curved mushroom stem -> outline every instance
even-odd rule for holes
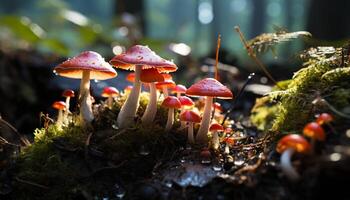
[[[80,89],[80,114],[81,122],[86,123],[90,123],[94,118],[92,110],[92,101],[90,93],[90,71],[83,71],[83,75],[81,80]]]
[[[156,115],[157,109],[157,90],[154,82],[153,82],[151,83],[150,84],[150,99],[144,114],[143,115],[141,119],[143,124],[151,123],[153,122]]]
[[[213,97],[206,96],[206,100],[203,115],[202,121],[201,122],[200,127],[197,133],[196,138],[196,142],[199,143],[206,143],[208,140],[207,134],[209,130],[209,126],[210,122],[211,114],[212,107]]]
[[[56,123],[60,128],[62,125],[64,120],[63,119],[63,110],[59,109],[61,110],[58,110],[58,115]]]
[[[113,97],[110,95],[109,95],[107,100],[107,104],[109,109],[112,109],[113,101]]]
[[[165,131],[170,131],[170,130],[172,127],[174,120],[174,108],[169,108],[168,115],[167,123],[166,126]]]
[[[188,122],[188,141],[190,144],[194,144],[195,142],[193,132],[193,122]]]
[[[70,96],[66,97],[66,109],[63,113],[63,122],[67,124],[68,124],[68,120],[69,122],[68,117],[69,112],[70,114],[69,108],[70,110],[70,97],[68,97]]]
[[[164,98],[168,97],[169,95],[168,91],[167,86],[163,86],[162,89]]]
[[[298,172],[294,169],[291,162],[291,158],[294,152],[294,149],[292,148],[287,148],[282,154],[280,160],[280,165],[283,172],[290,180],[294,181],[298,180],[300,176],[299,176]]]
[[[130,125],[134,123],[134,119],[139,105],[139,98],[141,90],[141,88],[140,75],[142,66],[141,65],[137,65],[136,67],[135,65],[135,79],[133,87],[127,99],[121,109],[118,115],[117,122],[118,126],[121,128],[129,127]]]
[[[212,143],[213,147],[215,150],[218,149],[219,145],[219,139],[218,134],[216,131],[212,133]]]

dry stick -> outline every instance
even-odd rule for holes
[[[22,136],[21,135],[17,130],[15,127],[14,127],[9,123],[3,119],[2,118],[0,115],[0,122],[4,124],[12,130],[17,136],[17,138],[18,136],[20,140],[25,146],[29,146],[30,144],[30,142]]]
[[[274,83],[279,89],[283,89],[278,83],[272,76],[262,62],[257,58],[255,53],[254,53],[252,49],[248,44],[244,36],[239,27],[240,26],[235,26],[234,28],[238,33],[240,37],[240,39],[248,53],[248,54],[253,60],[263,71],[270,80],[274,82]]]
[[[21,179],[17,177],[15,177],[15,180],[21,183],[27,184],[33,186],[41,188],[46,190],[50,189],[49,187],[36,183],[26,180]]]
[[[218,63],[219,55],[219,51],[221,44],[221,36],[219,33],[217,40],[216,56],[215,63],[215,73],[214,77],[217,81],[219,77],[218,72]],[[215,115],[215,105],[212,113],[211,119],[213,119]],[[213,98],[213,103],[215,103],[215,98]]]

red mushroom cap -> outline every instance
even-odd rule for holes
[[[229,134],[233,133],[233,129],[229,127],[228,126],[225,130],[225,133]]]
[[[172,76],[171,75],[167,73],[163,73],[162,75],[164,78],[164,80],[172,80]]]
[[[201,121],[201,118],[199,114],[191,110],[186,110],[180,114],[180,118],[179,116],[180,121],[185,121],[189,122],[198,123]]]
[[[52,106],[54,108],[58,110],[63,110],[67,107],[66,106],[65,102],[61,101],[57,101],[53,103]]]
[[[174,108],[179,109],[181,108],[181,104],[177,97],[171,96],[169,96],[165,98],[162,103],[161,106],[168,108]]]
[[[126,80],[132,83],[135,82],[135,73],[130,73],[126,76]]]
[[[296,152],[302,153],[306,153],[307,152],[311,149],[310,145],[306,139],[302,136],[297,134],[290,134],[285,136],[281,139],[279,141],[276,148],[277,152],[282,153],[287,149],[289,148],[293,148]]]
[[[166,81],[156,83],[156,88],[159,90],[161,90],[163,86],[166,86],[167,88],[171,88],[170,89],[175,87],[176,85],[174,81],[170,80],[164,80]]]
[[[317,117],[316,122],[321,125],[324,124],[331,123],[329,122],[333,121],[333,116],[327,113],[323,113],[321,114]]]
[[[141,82],[149,83],[156,82],[160,82],[164,81],[164,77],[160,74],[156,68],[150,68],[146,69],[143,69],[141,72],[140,78]]]
[[[129,85],[125,87],[124,90],[125,91],[131,91],[133,87],[134,86]]]
[[[233,137],[225,137],[224,140],[224,142],[230,145],[233,145],[235,141]]]
[[[193,85],[186,91],[186,95],[193,96],[206,96],[215,97],[223,99],[232,99],[233,95],[231,91],[225,86],[215,79],[211,78],[206,78],[198,82]]]
[[[181,96],[178,98],[181,103],[182,106],[193,106],[194,104],[194,102],[189,97],[183,96]]]
[[[69,89],[68,89],[64,90],[64,92],[62,94],[63,97],[74,97],[75,95],[74,91]]]
[[[220,111],[221,113],[223,110],[221,104],[217,102],[216,101],[213,105],[213,106],[215,109]]]
[[[177,70],[177,66],[172,62],[164,59],[159,56],[148,47],[146,46],[139,45],[135,45],[130,48],[124,53],[118,55],[113,58],[110,62],[115,67],[127,70],[135,70],[135,65],[142,65],[144,69],[145,68],[155,67],[156,68],[161,72],[172,72]]]
[[[323,129],[319,124],[315,122],[310,122],[312,123],[309,123],[304,127],[303,132],[305,136],[318,140],[323,141],[325,140],[325,133]]]
[[[114,97],[118,95],[119,93],[119,91],[114,87],[106,87],[103,89],[102,96],[103,97],[107,97],[111,96]]]
[[[101,55],[95,52],[91,51],[86,51],[66,61],[55,67],[54,71],[60,75],[65,77],[72,78],[81,79],[82,77],[83,71],[90,71],[90,79],[103,80],[113,78],[117,76],[117,72],[106,62],[104,60]]]
[[[186,86],[179,84],[177,85],[176,85],[174,89],[173,88],[172,93],[181,93],[179,94],[185,93],[187,89]]]
[[[224,127],[221,125],[217,123],[213,123],[213,125],[212,123],[209,129],[210,132],[220,131],[224,131]]]

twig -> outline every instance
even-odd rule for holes
[[[2,118],[0,115],[0,122],[4,124],[12,130],[17,136],[23,144],[23,145],[28,146],[30,145],[30,142],[26,139],[19,133],[15,127],[14,127],[9,123],[3,119]]]
[[[19,147],[21,146],[10,142],[9,142],[4,138],[0,136],[0,141],[4,143],[5,144],[13,146]]]
[[[46,190],[50,189],[49,187],[36,183],[29,181],[21,179],[17,177],[15,177],[15,180],[21,183],[27,184],[33,186],[41,188]]]
[[[238,170],[233,174],[236,175],[240,174],[244,172],[254,172],[261,164],[263,159],[264,161],[265,157],[264,155],[260,157],[259,157],[257,161],[254,165],[248,165]]]
[[[221,36],[219,33],[217,40],[216,56],[215,63],[215,78],[217,81],[219,77],[218,76],[218,67],[219,51],[221,43]]]

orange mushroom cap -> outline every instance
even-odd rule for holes
[[[62,63],[55,67],[54,71],[58,73],[61,76],[72,78],[81,79],[82,77],[83,71],[90,71],[90,79],[103,80],[113,78],[117,76],[117,72],[102,58],[100,54],[92,51],[86,51]]]
[[[162,74],[162,75],[164,78],[164,80],[172,80],[172,75],[165,73]]]
[[[319,115],[316,120],[317,123],[320,124],[320,125],[329,123],[334,120],[333,116],[327,113],[323,113]]]
[[[215,79],[211,78],[206,78],[198,82],[193,85],[186,91],[186,95],[193,96],[204,96],[215,97],[223,99],[232,99],[233,95],[231,91],[225,86]]]
[[[181,96],[178,98],[181,103],[182,106],[193,106],[194,104],[194,102],[189,97],[183,96]]]
[[[233,145],[235,141],[233,137],[225,137],[224,140],[224,142],[230,145]]]
[[[119,93],[119,91],[114,87],[106,87],[103,89],[102,96],[103,97],[107,97],[111,96],[114,97],[118,95]]]
[[[323,141],[325,140],[325,133],[323,129],[319,124],[315,122],[310,122],[312,123],[309,123],[304,127],[303,132],[305,136],[318,140]]]
[[[125,93],[127,91],[131,91],[133,87],[134,86],[129,85],[124,88]]]
[[[221,125],[217,123],[213,123],[213,125],[212,123],[209,129],[210,132],[223,131],[224,131],[224,127]]]
[[[176,85],[174,81],[170,80],[164,80],[166,81],[156,83],[156,88],[159,90],[161,90],[163,86],[166,86],[167,88],[171,88],[170,89],[175,87]]]
[[[135,73],[130,73],[126,76],[126,80],[132,83],[135,82]]]
[[[191,110],[185,110],[185,111],[181,113],[179,119],[180,117],[180,121],[184,121],[198,123],[201,121],[201,118],[199,114]]]
[[[160,82],[164,81],[164,77],[160,74],[156,68],[147,68],[149,69],[144,69],[141,71],[140,80],[142,82],[149,83],[156,82]]]
[[[53,103],[52,106],[54,109],[60,110],[64,110],[66,107],[66,106],[65,102],[61,101],[57,101]]]
[[[178,93],[182,94],[186,92],[187,89],[186,86],[179,84],[174,87],[176,88],[173,88],[172,93]]]
[[[181,103],[178,99],[178,98],[173,96],[169,96],[165,98],[162,103],[161,106],[168,108],[173,108],[180,109],[181,107]]]
[[[63,97],[74,97],[75,95],[74,91],[69,89],[68,89],[64,90],[64,92],[62,94]]]
[[[276,148],[277,152],[282,153],[287,149],[289,148],[293,148],[296,152],[301,153],[305,153],[309,151],[310,151],[311,148],[309,143],[303,136],[296,134],[289,134],[280,139],[278,143]]]
[[[221,104],[217,102],[216,101],[213,105],[213,106],[215,109],[220,111],[221,113],[223,110]]]
[[[159,56],[148,47],[146,46],[139,45],[135,45],[130,48],[124,53],[118,55],[113,58],[110,62],[111,64],[117,68],[119,68],[127,70],[135,70],[135,66],[138,65],[142,65],[143,69],[152,67],[156,68],[161,72],[172,72],[177,70],[177,66],[172,62],[164,59]]]

